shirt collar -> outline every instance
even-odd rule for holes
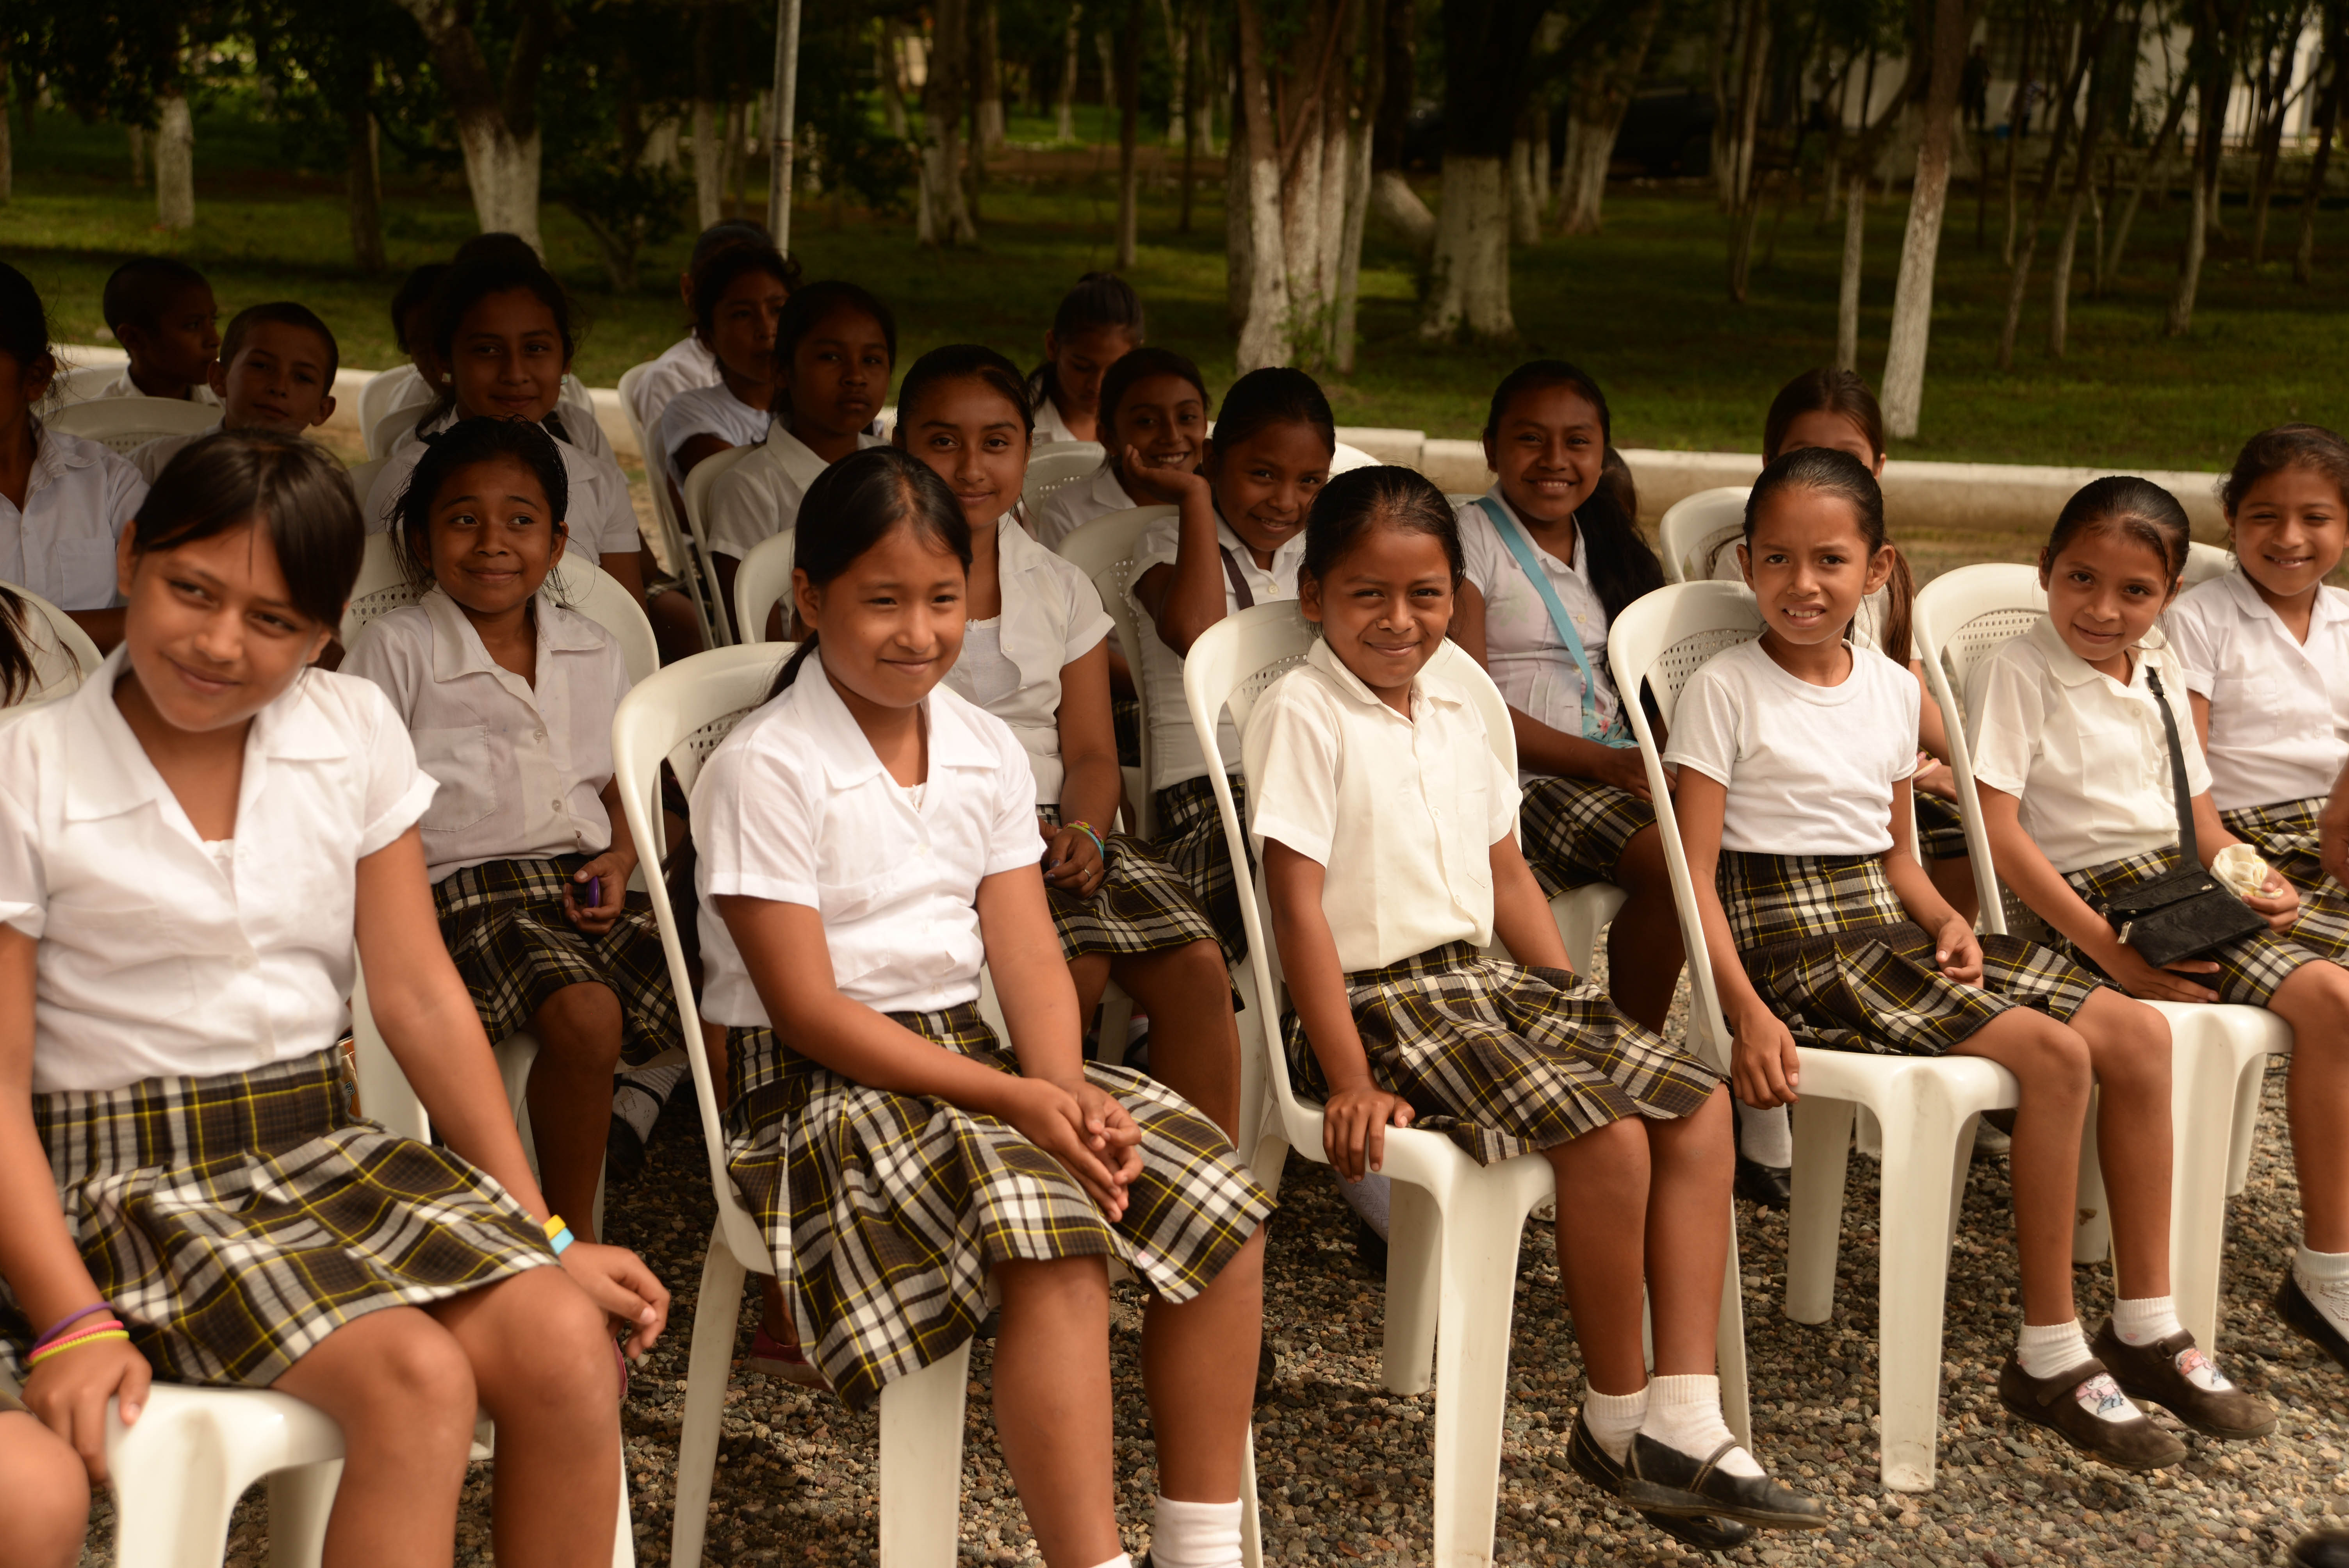
[[[1306,655],[1307,662],[1329,676],[1344,695],[1361,707],[1375,709],[1408,722],[1360,678],[1330,649],[1325,638],[1316,635]],[[1462,700],[1441,681],[1430,681],[1424,669],[1413,679],[1410,694],[1414,710],[1423,699],[1453,708],[1462,706]]]
[[[446,591],[435,584],[419,599],[431,628],[432,679],[444,683],[470,674],[485,673],[501,677],[512,674],[490,656],[477,629]],[[533,608],[538,649],[543,654],[596,650],[601,645],[586,618],[565,614],[542,589]]]
[[[791,689],[790,700],[799,707],[812,730],[830,783],[836,789],[848,789],[885,773],[875,751],[822,667],[820,650],[802,666]],[[998,757],[971,718],[976,710],[942,686],[933,687],[922,704],[928,734],[928,757],[932,768],[984,769],[994,767]]]
[[[1114,463],[1105,459],[1102,468],[1097,472],[1092,483],[1091,493],[1095,500],[1119,511],[1130,510],[1136,504],[1123,486]]]
[[[68,820],[95,820],[122,814],[148,803],[177,803],[114,701],[115,686],[127,671],[127,650],[119,646],[69,699],[65,719],[67,754],[65,814]],[[347,755],[348,746],[311,701],[307,687],[313,673],[305,668],[278,697],[254,716],[246,743],[248,772],[255,759],[326,760]],[[248,778],[240,799],[253,799],[258,781]]]
[[[1218,542],[1231,552],[1243,573],[1278,582],[1284,564],[1293,565],[1292,557],[1301,561],[1306,537],[1302,530],[1277,548],[1272,565],[1268,568],[1259,566],[1255,560],[1252,548],[1231,526],[1218,510],[1216,516]]]
[[[2266,602],[2242,568],[2239,559],[2220,579],[2244,615],[2252,619],[2265,619],[2282,628],[2282,619]],[[2325,584],[2319,583],[2312,606],[2311,642],[2316,628],[2341,619],[2343,613],[2339,603],[2327,593]]]
[[[1581,549],[1581,530],[1578,521],[1575,532],[1575,544],[1571,559],[1561,557],[1543,545],[1505,496],[1496,481],[1482,499],[1490,500],[1500,508],[1518,527],[1535,551],[1543,557],[1558,562],[1564,569],[1578,577],[1582,575],[1584,552]]]
[[[2074,652],[2053,625],[2052,617],[2044,614],[2029,634],[2043,654],[2055,680],[2069,688],[2109,678]],[[2148,691],[2145,675],[2150,662],[2147,655],[2158,656],[2167,651],[2167,640],[2157,624],[2132,651],[2130,690]]]
[[[103,449],[101,445],[59,432],[49,432],[36,416],[31,419],[35,450],[27,492],[60,478],[66,470],[88,467],[99,461]]]

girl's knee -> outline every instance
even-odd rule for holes
[[[1185,985],[1197,985],[1228,1002],[1230,979],[1218,943],[1202,938],[1176,949],[1172,955],[1175,973]]]
[[[401,1315],[401,1320],[371,1338],[364,1356],[350,1357],[344,1371],[347,1393],[367,1410],[390,1418],[430,1422],[455,1421],[470,1427],[477,1404],[477,1389],[470,1362],[455,1336],[430,1317],[419,1313]]]
[[[2016,1071],[2027,1092],[2085,1099],[2094,1080],[2094,1056],[2087,1039],[2073,1027],[2042,1017],[2034,1029]]]
[[[508,1284],[510,1290],[530,1284],[529,1300],[508,1304],[517,1309],[486,1347],[476,1351],[478,1380],[509,1404],[517,1394],[540,1408],[592,1413],[613,1408],[618,1387],[618,1367],[604,1312],[559,1269],[538,1269]],[[509,1413],[492,1410],[505,1419]]]
[[[0,1474],[7,1483],[0,1488],[0,1502],[21,1524],[32,1542],[78,1542],[86,1529],[91,1494],[87,1468],[73,1449],[27,1412],[0,1413]],[[7,1531],[0,1528],[0,1540],[5,1540]]]

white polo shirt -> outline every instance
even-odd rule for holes
[[[1071,429],[1053,397],[1040,387],[1033,397],[1034,407],[1031,445],[1039,447],[1057,443],[1073,442],[1082,439]]]
[[[648,439],[667,403],[688,389],[717,385],[721,378],[714,353],[690,334],[656,357],[631,388],[633,408],[640,428],[646,432]]]
[[[99,442],[48,428],[35,418],[31,426],[35,450],[23,509],[0,495],[0,579],[20,585],[67,611],[95,611],[116,603],[116,549],[123,524],[133,518],[149,488],[131,463]]]
[[[1133,509],[1136,505],[1120,482],[1115,465],[1108,460],[1087,482],[1064,485],[1045,502],[1036,521],[1035,538],[1048,549],[1057,550],[1063,540],[1081,526],[1110,512]]]
[[[2148,670],[2159,673],[2178,727],[2190,794],[2208,792],[2213,783],[2192,723],[2187,673],[2157,628],[2136,652],[2127,686],[2115,680],[2075,655],[2044,616],[2028,632],[2012,639],[1977,665],[1968,682],[1968,732],[1976,779],[2020,799],[2020,822],[2058,872],[2071,872],[2178,843],[2178,815],[2163,725],[2147,678]]]
[[[591,392],[575,375],[566,373],[561,382],[557,409],[564,429],[564,438],[587,454],[616,461],[612,447],[596,417]],[[377,417],[379,421],[400,410],[432,404],[438,393],[409,363],[376,373],[376,379],[388,377],[396,389]]]
[[[1093,584],[1076,567],[1043,547],[1008,513],[997,522],[1002,611],[992,625],[993,636],[978,635],[978,623],[967,634],[962,653],[944,681],[950,688],[1009,725],[1029,756],[1039,805],[1058,804],[1065,779],[1059,724],[1062,668],[1100,645],[1114,627]]]
[[[354,975],[353,918],[357,863],[394,841],[423,814],[435,785],[417,766],[406,729],[372,683],[310,668],[254,719],[247,736],[234,837],[217,857],[205,846],[114,702],[126,655],[119,648],[73,696],[31,708],[0,730],[0,918],[37,941],[33,1091],[102,1090],[153,1078],[240,1073],[329,1048],[346,1026]]]
[[[379,685],[410,731],[419,763],[440,786],[420,825],[431,880],[436,883],[460,869],[495,860],[599,854],[611,846],[613,830],[600,794],[613,777],[612,722],[630,679],[617,642],[599,624],[541,594],[534,602],[537,639],[535,686],[496,663],[457,603],[436,586],[419,601],[378,617],[356,639],[341,669]]]
[[[2208,760],[2214,802],[2221,810],[2252,808],[2326,796],[2349,755],[2349,592],[2321,584],[2314,593],[2306,644],[2295,639],[2239,566],[2186,592],[2166,614],[2167,632],[2190,692],[2206,696],[2210,706]]]
[[[755,446],[765,439],[771,418],[770,411],[745,404],[721,383],[683,390],[667,403],[647,438],[653,452],[658,454],[671,481],[682,486],[684,477],[678,459],[678,449],[696,435],[713,435],[733,447]]]
[[[119,374],[92,395],[90,400],[147,397],[150,396],[140,389],[131,378],[129,367],[126,362]],[[183,401],[204,406],[220,407],[222,401],[205,381],[191,384],[182,398],[160,400]]]
[[[1244,744],[1253,842],[1260,856],[1265,840],[1273,839],[1326,868],[1321,903],[1344,971],[1379,968],[1453,942],[1489,944],[1495,917],[1490,847],[1511,833],[1519,800],[1519,789],[1500,765],[1470,696],[1439,675],[1425,669],[1413,683],[1409,717],[1388,707],[1317,637],[1303,664],[1276,681],[1252,712]]]
[[[1537,591],[1503,540],[1480,501],[1470,501],[1458,508],[1457,520],[1466,576],[1485,600],[1486,668],[1509,706],[1537,722],[1571,738],[1582,738],[1585,694],[1582,676]],[[1543,548],[1528,529],[1523,535],[1574,626],[1592,669],[1598,726],[1602,729],[1619,714],[1620,703],[1604,662],[1609,627],[1607,614],[1587,574],[1588,552],[1578,528],[1573,560],[1562,560]],[[1486,495],[1523,529],[1523,522],[1495,486]],[[1520,783],[1541,776],[1537,769],[1520,769]]]
[[[1183,660],[1159,636],[1154,617],[1129,589],[1139,624],[1143,691],[1151,730],[1154,792],[1206,774],[1206,756],[1191,721],[1183,686]],[[1270,569],[1258,566],[1251,550],[1219,514],[1216,521],[1217,542],[1231,556],[1256,604],[1295,600],[1305,541],[1302,530],[1276,550]],[[1176,563],[1181,533],[1180,510],[1152,523],[1136,545],[1131,583],[1137,583],[1154,565]],[[1227,715],[1220,720],[1218,746],[1228,769],[1238,766],[1240,739]],[[1219,560],[1216,573],[1225,579],[1225,608],[1227,614],[1243,608]]]
[[[219,432],[223,427],[220,420],[202,431],[161,436],[142,443],[127,454],[127,458],[147,485],[151,487],[170,462],[181,450],[196,440]]]
[[[763,441],[712,480],[704,503],[703,526],[710,551],[741,560],[761,542],[796,524],[799,509],[808,489],[829,465],[778,420],[769,423]],[[888,444],[881,437],[866,432],[857,437],[858,449]]]
[[[1008,727],[941,686],[921,706],[928,731],[928,772],[916,806],[890,776],[823,672],[818,655],[804,664],[792,687],[740,722],[708,761],[692,792],[707,1018],[733,1026],[771,1024],[714,900],[730,894],[803,905],[821,913],[836,986],[843,996],[880,1012],[937,1011],[975,1000],[985,954],[974,900],[986,877],[1040,864],[1043,849],[1035,818],[1035,791],[1025,752]]]
[[[564,463],[568,487],[566,554],[578,554],[593,564],[605,555],[636,552],[643,548],[637,519],[624,475],[610,457],[598,457],[570,441],[557,439],[554,444]],[[401,495],[427,447],[426,437],[445,430],[457,421],[453,410],[429,425],[406,433],[385,460],[363,507],[370,534],[390,531]]]

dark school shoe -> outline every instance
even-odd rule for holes
[[[2138,1412],[2124,1422],[2108,1421],[2083,1408],[2075,1396],[2080,1387],[2098,1377],[2110,1377],[2107,1367],[2095,1358],[2047,1379],[2033,1378],[2012,1356],[2002,1367],[1998,1387],[2002,1404],[2017,1418],[2056,1432],[2079,1451],[2116,1468],[2133,1470],[2155,1470],[2173,1465],[2188,1456],[2187,1446]],[[2121,1398],[2116,1383],[2112,1385],[2111,1398]]]
[[[2343,1368],[2349,1369],[2349,1341],[2336,1324],[2305,1295],[2289,1264],[2275,1299],[2276,1311],[2286,1325],[2323,1351]]]
[[[2197,1386],[2177,1364],[2180,1354],[2202,1357],[2186,1330],[2146,1346],[2132,1346],[2120,1339],[2109,1317],[2091,1344],[2092,1352],[2111,1372],[2121,1390],[2134,1400],[2158,1405],[2196,1431],[2221,1439],[2240,1440],[2265,1437],[2276,1429],[2277,1417],[2272,1408],[2244,1389],[2207,1390]]]
[[[2349,1530],[2329,1529],[2311,1532],[2301,1537],[2292,1543],[2288,1561],[2296,1568],[2349,1568]]]
[[[1786,1211],[1791,1205],[1791,1168],[1768,1165],[1751,1159],[1741,1152],[1736,1155],[1733,1186],[1734,1194],[1769,1210]]]
[[[640,1175],[646,1162],[646,1146],[626,1120],[616,1113],[611,1118],[607,1133],[606,1171],[611,1179],[624,1182],[633,1181]]]
[[[1737,1522],[1702,1515],[1682,1516],[1641,1511],[1640,1517],[1651,1525],[1675,1539],[1702,1551],[1728,1551],[1746,1542],[1754,1533],[1751,1528]],[[1569,1439],[1568,1460],[1574,1471],[1608,1497],[1622,1497],[1625,1476],[1623,1469],[1595,1439],[1578,1414]]]
[[[1679,1515],[1710,1515],[1766,1529],[1824,1530],[1834,1522],[1823,1502],[1765,1474],[1751,1478],[1733,1475],[1717,1468],[1721,1460],[1739,1447],[1732,1439],[1702,1460],[1642,1434],[1634,1437],[1622,1490],[1625,1500],[1640,1511]]]

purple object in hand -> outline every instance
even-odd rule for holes
[[[599,876],[590,878],[586,883],[585,896],[581,903],[582,909],[592,909],[601,907],[601,880]]]

